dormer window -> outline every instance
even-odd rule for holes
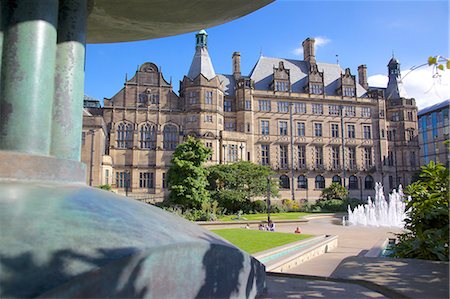
[[[285,92],[289,90],[289,86],[288,82],[278,81],[276,81],[275,84],[275,91],[281,91]]]
[[[321,84],[311,84],[310,93],[313,94],[321,94],[323,93],[323,89]]]
[[[343,96],[352,97],[354,97],[356,93],[355,92],[355,88],[351,87],[343,87]]]

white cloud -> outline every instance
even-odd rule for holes
[[[331,42],[331,40],[325,37],[317,36],[318,37],[314,37],[315,41],[315,50],[317,51],[319,47],[322,47]],[[303,56],[303,47],[300,42],[300,47],[296,48],[292,51],[293,54],[297,56]]]
[[[412,70],[403,70],[401,71],[403,79],[402,79],[404,87],[409,97],[416,99],[416,103],[419,109],[421,109],[435,104],[441,102],[450,98],[450,71],[448,70],[441,72],[439,77],[433,77],[433,70],[430,66]],[[387,87],[388,77],[385,75],[378,74],[369,77],[368,80],[369,86],[380,87]]]

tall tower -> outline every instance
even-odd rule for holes
[[[404,88],[401,75],[399,61],[393,56],[388,64],[388,73],[389,81],[385,92],[386,104],[387,129],[388,149],[387,165],[389,174],[388,179],[390,188],[397,188],[398,184],[406,185],[410,184],[413,175],[419,168],[419,155],[418,138],[417,115],[417,107],[414,98],[409,98]]]
[[[224,95],[222,86],[220,81],[214,70],[207,48],[207,39],[208,35],[205,30],[200,30],[196,35],[196,43],[195,52],[188,74],[183,79],[180,85],[180,95],[184,101],[184,107],[185,115],[184,126],[186,134],[195,136],[204,140],[205,145],[213,150],[212,162],[218,162],[220,150],[219,139],[220,133],[223,129],[224,122],[223,109],[223,101]]]

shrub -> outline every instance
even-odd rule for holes
[[[261,200],[255,200],[253,203],[253,211],[257,213],[263,213],[267,212],[267,203],[265,201]]]

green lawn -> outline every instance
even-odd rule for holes
[[[218,219],[220,221],[229,221],[240,220],[244,221],[249,220],[267,220],[267,213],[263,214],[263,213],[259,214],[243,214],[240,219],[234,219],[238,217],[235,215],[229,215],[223,216]],[[288,212],[284,213],[271,213],[269,217],[273,220],[285,220],[298,219],[304,216],[309,215],[312,213],[298,212]]]
[[[304,239],[311,237],[311,235],[289,233],[285,233],[262,231],[238,228],[236,229],[227,229],[211,230],[216,234],[222,237],[243,250],[251,254],[263,251],[272,248]]]

